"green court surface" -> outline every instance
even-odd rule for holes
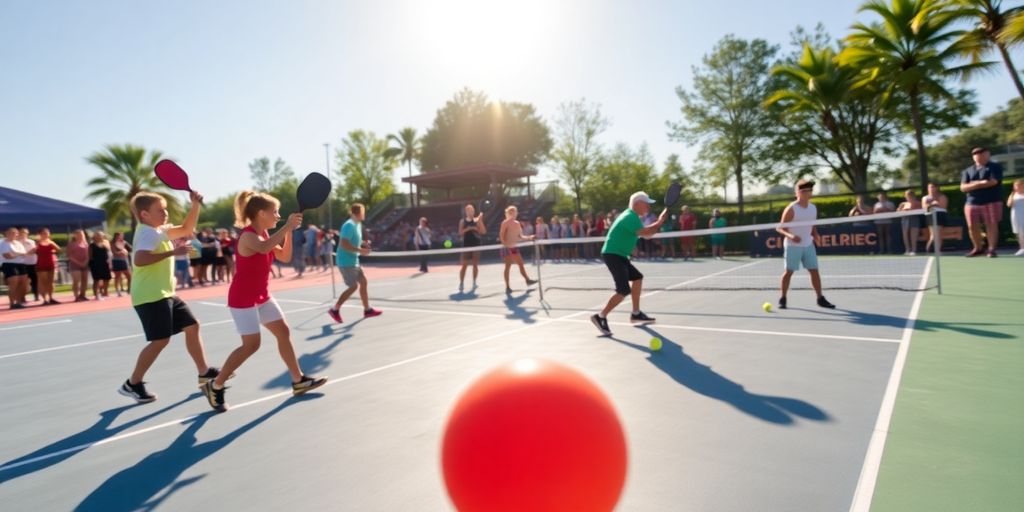
[[[942,258],[943,295],[926,292],[916,323],[895,404],[871,506],[871,511],[997,511],[1024,510],[1024,327],[1024,259],[1010,256],[997,259],[950,257]]]

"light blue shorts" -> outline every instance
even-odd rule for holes
[[[784,250],[785,258],[785,269],[789,271],[796,271],[800,269],[801,265],[808,270],[814,270],[818,269],[818,262],[815,245],[805,247],[799,246],[786,246]]]

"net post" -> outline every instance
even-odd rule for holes
[[[541,273],[540,256],[540,251],[539,247],[536,242],[536,239],[533,240],[534,258],[535,264],[537,271],[537,276],[539,295],[541,302],[545,301],[544,300],[544,289],[542,277]]]
[[[939,228],[937,217],[939,208],[935,207],[932,207],[931,212],[932,234],[932,238],[934,246],[935,270],[937,279],[937,292],[940,296],[942,294],[941,271],[940,262],[941,256],[942,234]]]

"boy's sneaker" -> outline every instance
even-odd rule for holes
[[[198,385],[201,386],[205,385],[208,382],[212,381],[218,377],[220,373],[220,369],[215,367],[210,367],[205,374],[198,376]],[[235,377],[234,372],[226,379],[231,379]]]
[[[819,296],[817,300],[817,305],[824,308],[835,309],[836,306],[827,301],[824,296]]]
[[[213,382],[211,379],[201,387],[203,393],[206,397],[211,407],[217,412],[224,412],[228,410],[228,405],[227,405],[224,397],[226,388],[217,389],[213,387]]]
[[[609,328],[608,323],[606,318],[602,318],[597,314],[591,315],[591,321],[599,330],[602,334],[609,337],[612,333]]]
[[[148,392],[145,387],[145,383],[141,382],[133,385],[127,379],[118,390],[119,393],[123,395],[134,399],[138,403],[149,403],[156,400],[157,396]]]
[[[526,282],[527,286],[530,286],[538,283],[538,280],[531,279],[527,279]]]
[[[327,377],[312,377],[304,375],[300,381],[292,384],[293,395],[298,396],[322,386],[327,383],[328,379]]]
[[[636,312],[638,313],[632,313],[630,318],[631,322],[636,323],[651,323],[655,322],[655,318],[650,317],[641,311]]]
[[[369,308],[364,311],[364,318],[369,318],[378,316],[382,314],[382,312],[373,308]]]
[[[330,307],[327,312],[330,317],[337,323],[343,323],[343,321],[339,311],[337,309],[331,308]]]
[[[787,299],[785,296],[781,296],[778,302],[778,305],[779,309],[787,309]]]

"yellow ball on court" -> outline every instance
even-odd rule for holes
[[[451,240],[445,240],[443,245],[444,245],[445,248],[452,248],[453,245]]]
[[[765,302],[762,306],[765,312],[769,312],[772,310],[772,306],[769,302]]]
[[[658,337],[652,337],[649,343],[650,349],[653,351],[659,351],[662,347],[662,340]]]

